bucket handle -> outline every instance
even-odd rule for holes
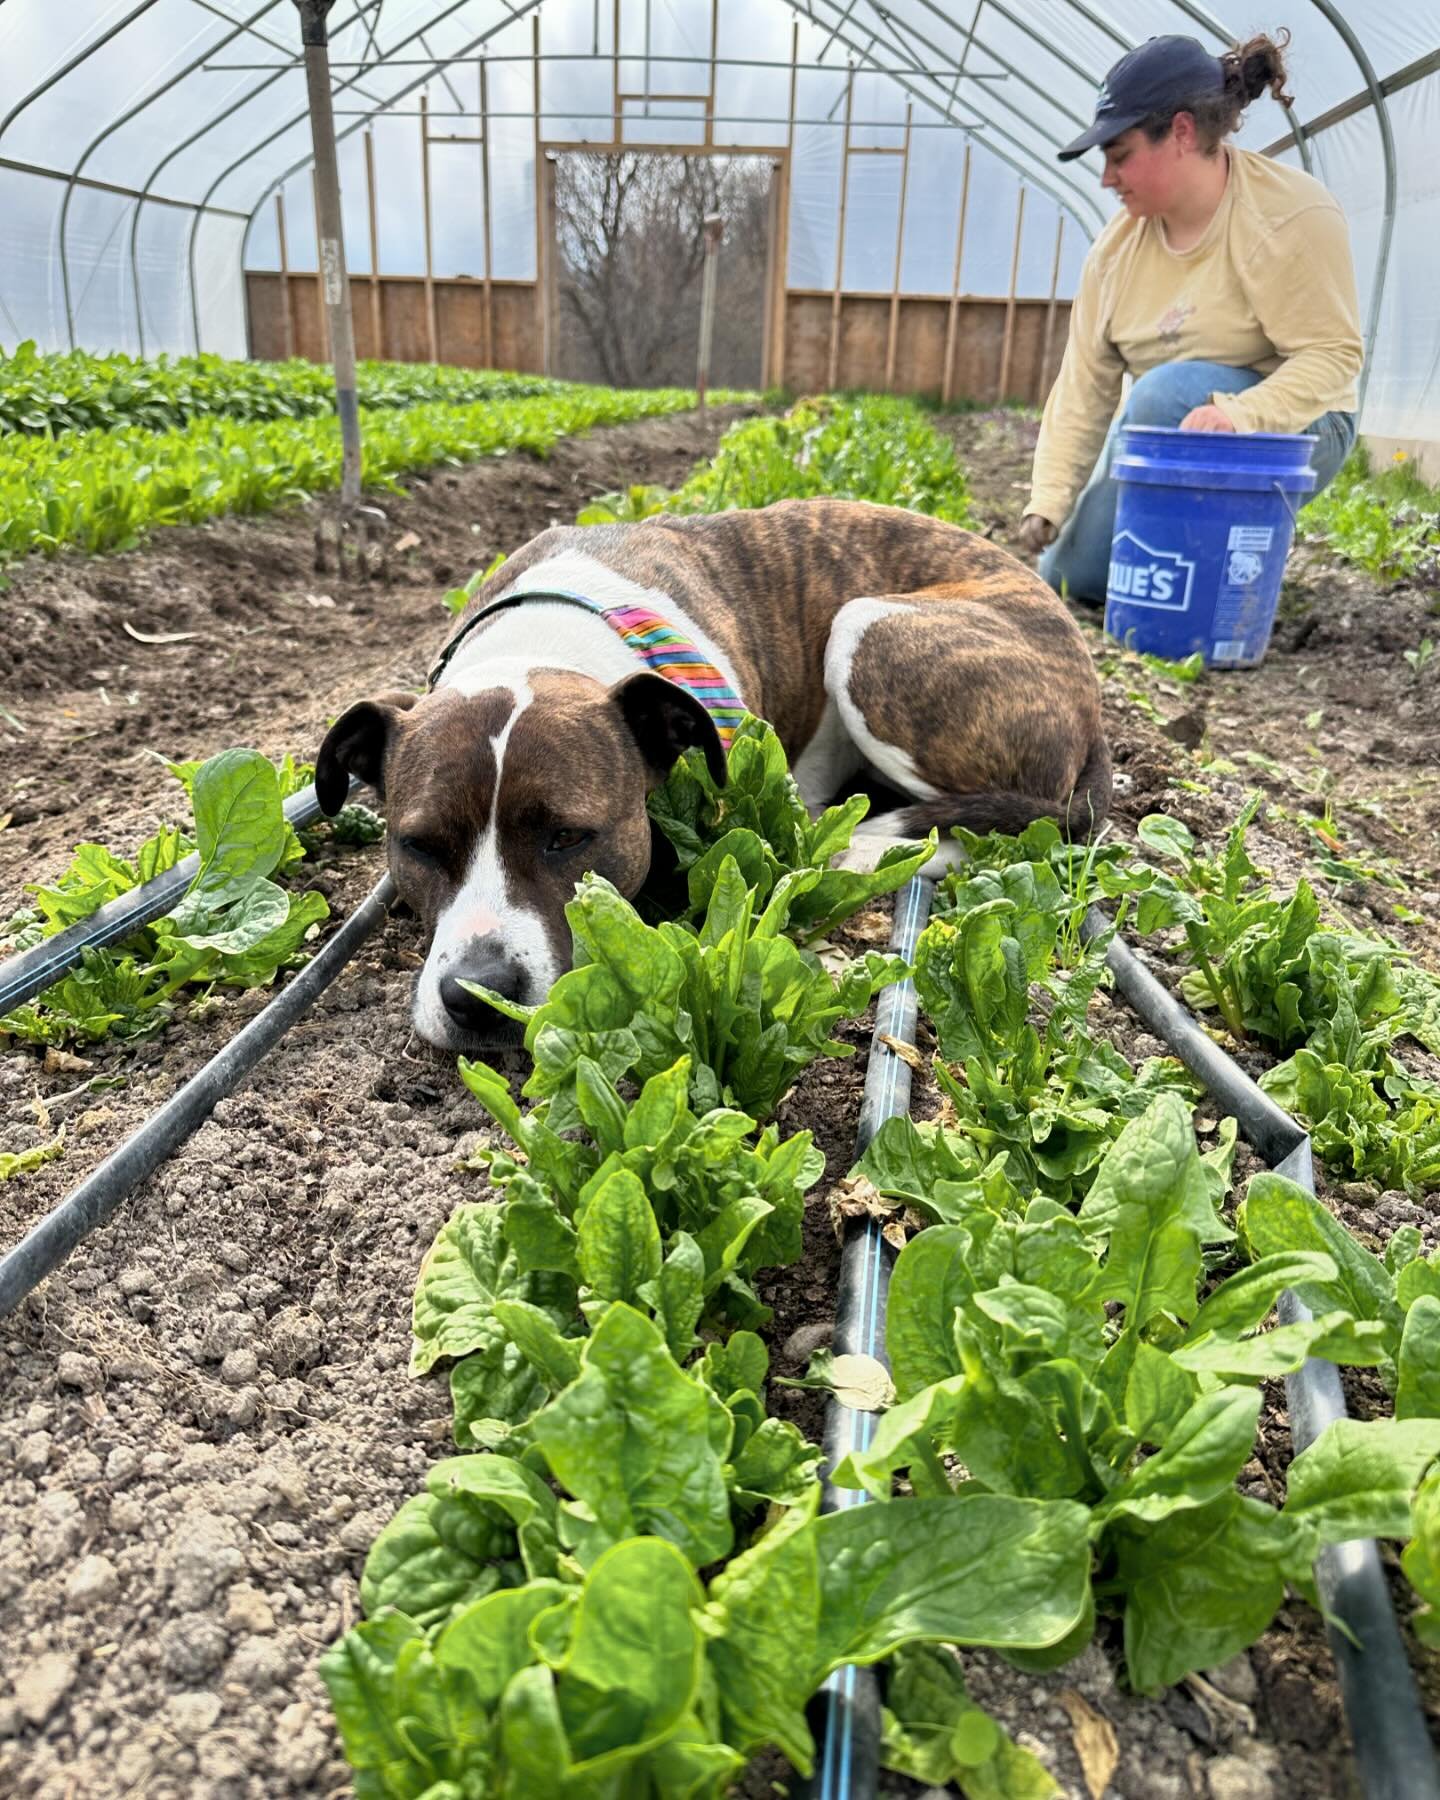
[[[1291,518],[1292,528],[1298,532],[1298,510],[1292,506],[1287,492],[1281,483],[1277,481],[1272,484],[1274,491],[1278,494]]]

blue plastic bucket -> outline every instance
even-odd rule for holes
[[[1265,433],[1209,433],[1158,427],[1124,426],[1110,471],[1119,488],[1107,589],[1105,632],[1131,647],[1176,661],[1202,651],[1207,667],[1240,667],[1258,665],[1268,647],[1297,509],[1317,483],[1309,459],[1315,436]]]

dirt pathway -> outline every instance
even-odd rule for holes
[[[476,1140],[481,1114],[448,1067],[406,1046],[414,926],[393,920],[233,1100],[0,1333],[0,1792],[34,1800],[265,1800],[347,1792],[314,1661],[356,1614],[356,1578],[371,1539],[449,1445],[444,1383],[406,1378],[409,1297],[420,1256],[455,1203],[484,1192],[457,1164]],[[416,681],[445,624],[436,593],[602,490],[632,479],[676,485],[718,437],[720,418],[653,421],[562,443],[547,464],[513,458],[437,475],[388,505],[392,543],[414,531],[420,544],[393,554],[389,588],[340,588],[312,572],[310,525],[302,516],[177,532],[127,556],[23,572],[7,596],[0,700],[27,729],[4,736],[0,903],[18,901],[22,881],[58,873],[74,841],[93,834],[123,852],[174,812],[175,788],[149,751],[202,756],[233,742],[311,755],[328,717],[371,682]],[[1393,856],[1421,924],[1393,922],[1393,890],[1370,878],[1327,885],[1362,923],[1386,919],[1416,948],[1432,947],[1440,906],[1434,698],[1391,647],[1423,624],[1425,596],[1389,595],[1320,570],[1301,578],[1265,677],[1218,676],[1187,690],[1096,644],[1121,780],[1119,824],[1161,806],[1214,831],[1258,778],[1293,812],[1314,809],[1312,741],[1333,773],[1341,825],[1368,857]],[[1250,1653],[1157,1701],[1124,1694],[1110,1638],[1052,1677],[1020,1676],[995,1657],[966,1658],[974,1693],[1054,1767],[1067,1800],[1084,1800],[1074,1700],[1112,1720],[1118,1739],[1115,1800],[1350,1800],[1351,1784],[1335,1687],[1316,1617],[1295,1605]],[[32,1177],[0,1185],[0,1242],[12,1242],[263,1004],[259,993],[193,1010],[148,1044],[94,1053],[95,1072],[124,1076],[124,1086],[66,1101],[79,1076],[45,1073],[29,1051],[0,1056],[0,1148],[19,1148],[65,1119],[67,1154]],[[815,1128],[829,1164],[809,1210],[805,1263],[769,1281],[776,1372],[797,1373],[828,1330],[836,1261],[827,1190],[849,1167],[868,1032],[852,1028],[857,1059],[813,1067],[781,1111],[783,1129]],[[1003,541],[1015,521],[1028,454],[1023,421],[953,421],[987,525]],[[343,916],[379,876],[380,854],[327,848],[307,875]],[[1281,818],[1259,840],[1280,870],[1301,868],[1313,834]],[[816,1397],[776,1389],[777,1407],[818,1432]],[[125,619],[142,632],[201,631],[177,645],[142,646],[124,632]],[[744,1793],[760,1796],[784,1769],[768,1759],[747,1774]],[[1394,1196],[1368,1196],[1375,1230],[1395,1228]],[[1159,1047],[1118,1027],[1132,1056]]]

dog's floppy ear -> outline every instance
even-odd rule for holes
[[[647,763],[664,778],[687,748],[701,748],[712,779],[719,785],[726,783],[726,754],[710,712],[690,691],[656,673],[640,673],[618,684],[610,691]]]
[[[420,696],[408,690],[393,690],[349,707],[330,727],[316,759],[315,788],[320,807],[328,817],[337,814],[346,802],[351,775],[358,776],[383,796],[383,776],[386,748],[401,714],[413,707]]]

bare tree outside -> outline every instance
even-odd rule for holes
[[[555,160],[555,201],[559,317],[558,374],[623,387],[693,384],[696,373],[706,214],[720,213],[726,222],[717,268],[717,298],[710,378],[713,386],[760,386],[772,167],[765,158],[672,155],[628,152],[564,154]]]

